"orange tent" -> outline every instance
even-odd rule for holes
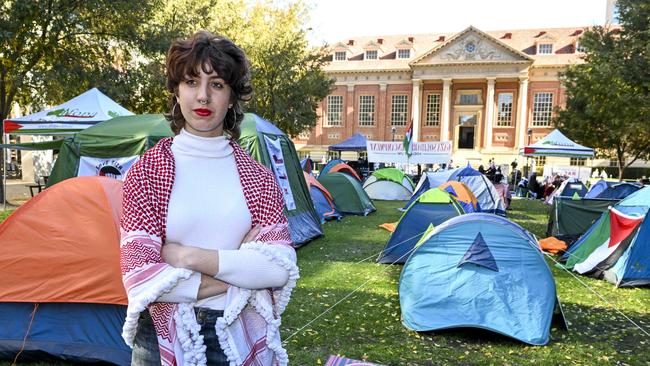
[[[126,294],[122,283],[119,262],[119,216],[121,208],[121,181],[102,177],[80,177],[57,184],[42,192],[15,211],[0,227],[0,241],[4,252],[0,259],[0,273],[4,283],[0,288],[0,301],[41,302],[74,302],[114,304],[127,304]]]
[[[70,362],[108,362],[119,365],[130,365],[131,351],[120,336],[126,313],[127,296],[122,283],[119,248],[119,218],[121,210],[122,185],[120,181],[105,177],[86,176],[65,180],[47,189],[20,207],[0,225],[0,241],[3,251],[0,257],[0,277],[3,283],[0,290],[0,349],[26,357],[38,358],[45,353]]]
[[[317,213],[323,220],[336,219],[340,219],[341,215],[336,209],[332,195],[315,177],[305,172],[303,172],[304,177]]]
[[[437,188],[446,191],[456,197],[466,213],[479,212],[478,201],[473,193],[464,183],[457,181],[449,181],[444,183]]]
[[[339,172],[346,173],[351,175],[357,179],[358,181],[362,181],[361,177],[360,177],[354,169],[347,164],[343,163],[339,163],[335,165],[328,171],[328,173]]]

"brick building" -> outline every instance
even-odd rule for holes
[[[553,108],[565,102],[565,94],[559,80],[559,73],[570,64],[583,62],[580,41],[584,27],[495,31],[485,32],[471,26],[458,33],[444,33],[361,37],[338,42],[331,46],[332,60],[324,69],[335,81],[334,91],[322,101],[318,109],[319,119],[314,129],[297,137],[294,142],[301,155],[320,160],[327,154],[327,147],[342,141],[358,132],[373,140],[401,141],[410,120],[414,125],[415,141],[452,141],[454,163],[484,162],[493,157],[498,163],[507,164],[516,158],[519,148],[536,141],[551,131]],[[559,159],[556,163],[569,165],[568,159]],[[583,165],[579,160],[570,164]]]

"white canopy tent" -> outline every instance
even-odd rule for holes
[[[594,153],[593,149],[579,144],[569,139],[557,129],[555,129],[545,137],[533,144],[520,149],[520,155],[527,157],[536,157],[547,156],[577,158],[589,158],[593,159]],[[544,176],[551,176],[558,173],[567,174],[575,178],[583,178],[590,176],[590,167],[583,171],[582,167],[575,167],[563,166],[557,167],[551,166],[550,169],[544,169]]]
[[[92,88],[66,102],[49,109],[21,117],[6,119],[2,121],[3,141],[3,149],[9,148],[7,135],[39,135],[43,136],[62,135],[68,135],[78,132],[98,123],[120,116],[134,115],[132,113],[111,99],[96,88]],[[21,149],[39,150],[38,144],[28,144],[24,147],[16,144],[10,148]],[[6,208],[6,173],[3,174],[2,198]],[[3,159],[3,171],[6,172],[6,159]]]
[[[568,138],[557,129],[555,129],[545,137],[533,144],[520,149],[520,154],[529,157],[548,156],[569,157],[594,158],[594,150],[591,148],[583,146],[574,142]]]
[[[134,114],[118,104],[96,88],[93,88],[62,104],[49,109],[21,117],[3,120],[3,130],[5,134],[49,135],[68,134],[80,131],[95,124],[120,116],[132,115]]]

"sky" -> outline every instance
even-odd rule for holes
[[[309,34],[308,40],[312,46],[330,44],[360,36],[403,34],[441,33],[460,31],[472,25],[481,30],[485,31],[515,29],[548,28],[601,25],[605,22],[606,0],[440,0],[304,0],[310,9]]]

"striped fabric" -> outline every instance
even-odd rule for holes
[[[324,366],[383,366],[378,364],[361,361],[350,359],[343,357],[335,356],[331,355]]]
[[[129,301],[123,335],[127,344],[132,346],[140,313],[148,308],[152,316],[158,337],[162,365],[206,365],[205,348],[194,313],[192,304],[159,303],[154,301],[163,293],[170,290],[181,280],[189,277],[193,271],[170,266],[163,262],[160,253],[165,240],[167,212],[174,179],[175,166],[171,147],[173,138],[165,138],[147,152],[130,170],[124,185],[123,213],[121,220],[121,270]],[[256,242],[242,244],[241,248],[258,250],[289,271],[289,281],[283,288],[271,290],[249,290],[230,286],[223,318],[218,319],[216,329],[221,346],[232,365],[283,365],[288,363],[286,352],[281,346],[279,331],[280,316],[287,304],[298,277],[295,252],[292,247],[287,221],[283,211],[283,196],[271,172],[248,156],[237,144],[231,142],[246,202],[252,218],[252,225],[260,224],[263,228]]]

